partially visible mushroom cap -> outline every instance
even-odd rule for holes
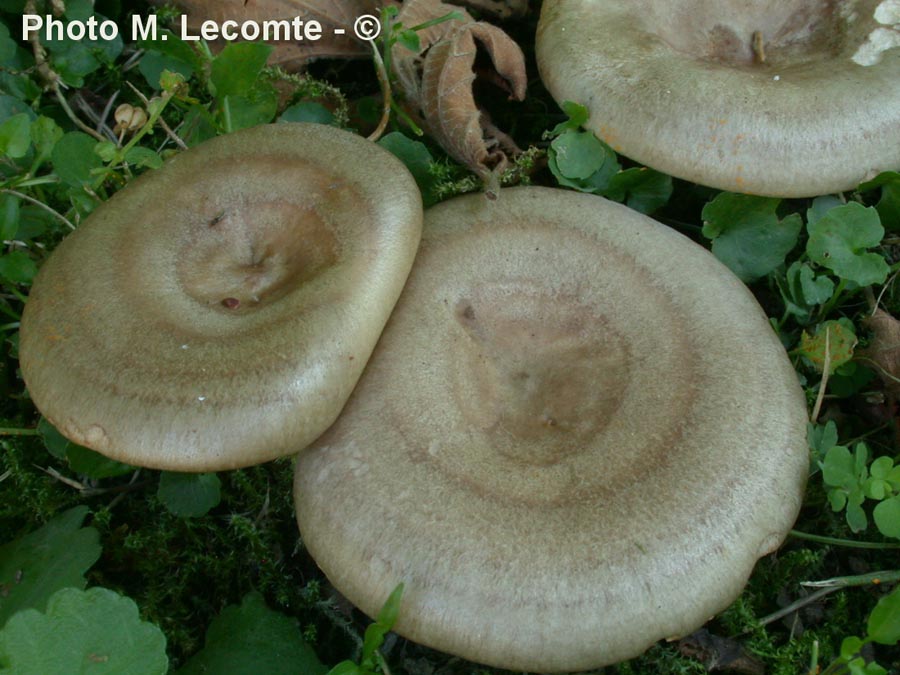
[[[419,191],[405,167],[386,151],[356,135],[323,125],[281,124],[250,129],[211,140],[174,157],[164,167],[142,176],[101,206],[56,249],[40,270],[22,317],[20,353],[23,376],[36,406],[68,438],[119,460],[138,465],[185,471],[206,471],[246,466],[298,451],[331,424],[351,392],[403,286],[419,242],[422,215]]]
[[[338,421],[296,461],[295,498],[302,541],[337,589],[372,617],[397,583],[406,583],[396,631],[412,640],[496,667],[542,672],[582,670],[633,657],[659,639],[687,634],[727,606],[740,592],[756,560],[779,545],[799,511],[808,464],[805,397],[783,348],[750,292],[709,253],[677,233],[629,209],[593,196],[543,188],[505,190],[495,203],[476,195],[448,201],[427,212],[422,246],[407,285],[360,382]]]
[[[810,196],[851,189],[881,171],[900,168],[900,3],[896,0],[694,0],[686,3],[663,0],[545,0],[538,30],[536,52],[542,80],[557,101],[573,100],[590,109],[589,128],[619,152],[654,168],[697,183],[732,191],[786,197]]]

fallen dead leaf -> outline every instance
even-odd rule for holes
[[[865,325],[873,332],[873,337],[869,343],[868,347],[860,351],[860,355],[871,363],[883,381],[887,390],[894,395],[900,394],[900,321],[881,309],[877,309],[873,315],[865,321]]]
[[[292,20],[297,16],[303,21],[315,19],[323,25],[322,37],[315,41],[285,41],[271,42],[275,49],[268,63],[281,66],[287,70],[298,70],[315,58],[358,58],[371,56],[371,47],[369,43],[356,38],[353,30],[355,19],[364,14],[379,15],[378,8],[384,4],[379,0],[175,0],[173,4],[181,10],[186,18],[188,27],[195,35],[203,21],[212,20],[220,24],[225,20],[261,22],[271,20]],[[214,49],[221,49],[226,43],[220,40],[212,44]],[[334,35],[336,27],[344,30],[344,35]],[[166,0],[152,0],[157,4],[165,4]]]
[[[475,21],[465,12],[438,0],[407,0],[397,18],[407,28],[444,16],[455,10],[463,14],[463,19],[442,22],[419,32],[419,52],[414,52],[398,42],[392,49],[393,70],[401,89],[404,107],[409,115],[455,159],[477,173],[488,187],[488,195],[496,194],[500,175],[507,166],[510,157],[520,152],[513,140],[492,124],[486,112],[477,105],[472,88],[476,75],[473,69],[479,45],[486,51],[493,66],[490,80],[506,89],[512,99],[524,100],[526,84],[524,57],[518,45],[500,29],[490,24]]]
[[[733,639],[716,636],[705,629],[701,629],[677,642],[678,651],[683,655],[700,661],[708,671],[724,670],[752,675],[764,675],[765,669],[763,663],[745,651],[742,644]]]
[[[524,15],[528,9],[528,0],[461,0],[452,4],[462,4],[474,9],[480,10],[488,13],[501,19],[506,19],[511,17]]]

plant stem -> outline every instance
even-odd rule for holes
[[[801,582],[802,586],[813,588],[831,588],[833,589],[868,585],[872,584],[877,585],[884,583],[890,583],[900,581],[900,570],[886,570],[866,574],[832,578],[825,580],[810,582]]]
[[[900,581],[900,570],[892,570],[852,576],[840,577],[814,582],[801,582],[801,586],[819,589],[806,597],[802,598],[775,612],[760,619],[757,624],[762,627],[779,619],[840,589],[849,587],[862,586]]]
[[[831,359],[830,346],[830,327],[827,327],[825,334],[825,353],[823,365],[823,373],[819,389],[813,410],[810,416],[810,421],[815,424],[822,406],[829,376],[830,376]]]
[[[371,44],[377,77],[381,88],[383,97],[381,118],[378,125],[374,131],[368,136],[368,140],[374,142],[378,140],[384,132],[389,121],[392,104],[391,87],[388,73],[386,69],[384,61],[374,40],[371,40]]]
[[[38,435],[37,429],[23,428],[0,428],[0,436],[33,436]]]
[[[829,545],[840,546],[851,548],[870,549],[884,550],[895,549],[900,549],[900,544],[858,541],[831,537],[807,533],[795,530],[791,530],[789,534],[795,538]]]
[[[8,188],[0,189],[0,193],[9,194],[15,196],[36,206],[46,211],[62,222],[72,230],[76,230],[76,226],[64,216],[46,204],[23,193]]]

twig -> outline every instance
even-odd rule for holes
[[[83,493],[87,491],[90,488],[79,482],[64,476],[58,471],[51,467],[42,467],[38,465],[33,465],[37,468],[46,473],[55,479],[78,490]]]
[[[259,522],[267,516],[270,508],[270,491],[267,487],[266,495],[263,504],[253,522],[255,526],[258,526]]]
[[[378,140],[384,132],[388,124],[392,107],[391,87],[388,74],[383,60],[375,41],[371,39],[370,43],[373,51],[373,59],[375,64],[377,77],[382,91],[383,101],[382,115],[378,125],[374,131],[368,136],[368,140],[374,142]]]
[[[34,55],[36,71],[45,82],[48,88],[52,90],[66,114],[78,128],[98,140],[102,141],[106,140],[103,136],[82,122],[71,109],[62,92],[60,84],[62,78],[48,65],[46,51],[40,41],[37,32],[33,32],[27,39]],[[24,14],[37,14],[35,0],[26,0]]]
[[[150,481],[146,481],[136,485],[136,481],[141,473],[141,469],[137,468],[126,486],[122,486],[115,498],[111,501],[107,507],[108,510],[111,510],[124,498],[128,491],[147,485]]]
[[[58,81],[51,84],[51,87],[59,103],[70,119],[80,130],[99,141],[106,141],[108,139],[83,122],[73,111],[62,93],[61,88]]]
[[[831,358],[830,349],[830,327],[826,327],[825,340],[825,354],[823,366],[823,373],[816,401],[810,417],[810,422],[815,423],[819,415],[824,398],[830,373]]]
[[[0,482],[2,482],[9,478],[12,474],[12,471],[13,470],[9,469],[2,474],[0,474]]]
[[[76,230],[76,226],[64,216],[48,205],[30,196],[12,189],[2,188],[0,192],[13,195],[19,198],[43,209],[65,224],[68,227],[72,230]]]
[[[897,271],[892,274],[885,283],[882,287],[876,299],[873,307],[871,307],[873,316],[874,315],[881,303],[883,296],[889,287],[897,277],[900,271]]]
[[[819,535],[801,532],[796,530],[790,530],[789,535],[795,538],[830,545],[841,546],[851,548],[884,550],[889,549],[900,549],[900,544],[858,541],[846,539],[842,539]]]

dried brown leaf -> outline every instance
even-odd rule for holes
[[[518,45],[500,29],[487,23],[476,22],[466,13],[463,19],[443,22],[420,32],[420,52],[414,53],[398,43],[392,50],[393,69],[404,95],[406,110],[452,157],[478,174],[492,189],[496,184],[499,175],[507,165],[509,155],[517,153],[518,149],[510,137],[493,125],[484,111],[477,106],[472,87],[476,75],[473,69],[479,45],[486,51],[493,65],[490,80],[503,83],[513,99],[522,100],[525,94],[526,80],[524,57]],[[437,0],[407,0],[398,18],[405,26],[414,26],[447,14],[456,8]]]
[[[701,661],[708,672],[724,670],[752,675],[764,675],[765,670],[762,663],[747,652],[741,643],[730,638],[724,638],[714,635],[705,629],[701,629],[678,641],[678,649],[682,655]]]
[[[528,0],[459,0],[456,4],[462,4],[472,8],[486,12],[501,19],[506,19],[515,16],[522,16],[528,11]]]
[[[887,390],[896,395],[900,393],[900,322],[890,314],[879,309],[865,322],[867,327],[873,331],[873,337],[865,350],[861,351],[860,355],[871,362],[885,384]]]
[[[370,44],[355,38],[353,27],[356,18],[364,14],[378,15],[378,8],[384,3],[379,0],[175,0],[175,5],[183,12],[190,30],[196,35],[203,21],[212,20],[220,24],[226,20],[260,22],[270,20],[292,20],[298,16],[301,21],[316,20],[322,24],[323,29],[321,38],[315,41],[280,41],[271,43],[275,48],[269,62],[289,70],[297,70],[311,60],[318,58],[355,58],[371,56]],[[213,48],[219,49],[226,44],[220,40],[213,44]],[[341,28],[346,32],[342,35],[334,35],[335,28]],[[164,4],[164,0],[153,0],[158,4]]]

